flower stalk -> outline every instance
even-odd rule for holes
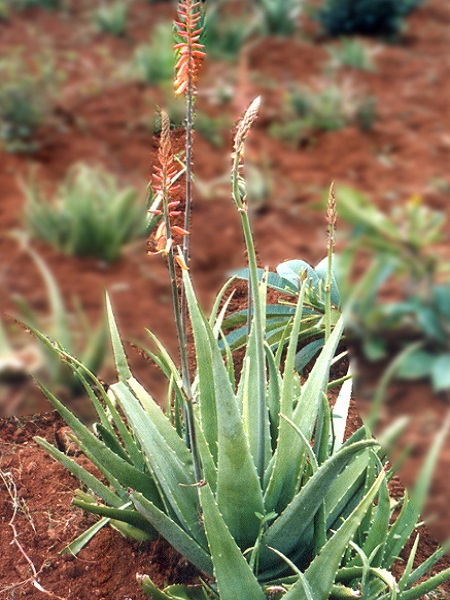
[[[248,258],[251,288],[255,297],[254,308],[254,321],[256,340],[256,359],[258,366],[257,382],[258,410],[257,420],[258,440],[256,463],[257,472],[262,482],[264,475],[265,439],[265,429],[267,418],[265,361],[264,346],[264,317],[259,295],[259,285],[256,254],[251,230],[245,191],[243,187],[244,182],[240,176],[240,170],[243,165],[245,142],[258,113],[261,101],[261,97],[257,97],[250,105],[239,124],[235,136],[232,176],[232,195],[239,212],[241,219]]]
[[[337,217],[336,202],[336,196],[333,182],[330,187],[328,199],[326,217],[327,215],[327,251],[327,270],[326,281],[324,290],[325,302],[325,343],[331,335],[331,293],[333,266],[333,255],[335,243],[335,234]]]
[[[176,263],[183,268],[187,268],[183,258],[175,255],[173,233],[181,235],[183,239],[190,235],[188,231],[172,223],[173,218],[178,216],[182,213],[177,210],[180,201],[171,201],[170,192],[177,188],[172,184],[177,175],[177,170],[175,166],[170,137],[170,121],[166,112],[162,111],[161,116],[162,125],[161,134],[161,140],[158,155],[159,165],[155,168],[154,179],[154,190],[162,196],[162,211],[152,211],[162,214],[162,219],[155,235],[156,247],[154,254],[161,254],[167,258],[170,277],[173,307],[176,326],[179,343],[179,347],[182,369],[182,380],[186,400],[183,407],[186,430],[187,446],[192,450],[196,480],[201,481],[201,471],[196,442],[194,418],[192,405],[193,399],[189,373],[186,337],[186,333],[183,327],[179,293],[176,276]]]
[[[192,151],[194,116],[194,100],[196,92],[196,85],[198,74],[205,56],[204,47],[200,40],[203,29],[201,3],[190,0],[180,0],[178,7],[178,18],[175,22],[176,38],[181,41],[175,44],[174,48],[177,54],[177,59],[175,70],[174,92],[176,96],[185,95],[186,99],[186,140],[185,144],[186,164],[185,191],[185,210],[184,229],[189,232],[192,207]],[[181,325],[184,339],[187,337],[187,311],[186,296],[183,283],[182,285],[181,296]],[[182,259],[188,268],[190,259],[189,251],[190,245],[189,236],[184,236],[182,246]]]

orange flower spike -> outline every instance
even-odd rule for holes
[[[168,116],[163,110],[161,113],[161,120],[162,124],[160,144],[158,152],[158,159],[159,165],[155,167],[155,170],[153,176],[153,183],[154,191],[162,196],[167,195],[177,174],[177,169],[174,164],[174,160],[173,155],[170,138],[170,121]]]
[[[174,87],[176,96],[184,94],[191,87],[193,92],[195,92],[195,84],[203,59],[206,55],[204,51],[204,45],[199,41],[203,28],[200,24],[201,16],[200,2],[194,2],[191,0],[180,0],[178,10],[178,20],[174,21],[177,29],[177,34],[183,41],[174,45],[178,58],[175,68],[175,76]]]

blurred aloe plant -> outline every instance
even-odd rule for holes
[[[173,34],[172,23],[159,23],[154,30],[150,42],[141,44],[136,49],[132,61],[127,71],[131,76],[136,78],[146,84],[153,85],[171,81],[173,74],[175,62],[171,45]]]
[[[291,87],[286,94],[281,119],[272,123],[269,130],[271,134],[275,137],[297,145],[307,140],[318,132],[326,132],[339,130],[351,124],[356,124],[361,130],[366,131],[370,130],[376,117],[376,102],[372,96],[360,94],[349,79],[340,84],[327,82],[325,84],[319,82],[317,89],[295,86]]]
[[[31,65],[20,51],[8,56],[3,56],[0,61],[0,75],[2,82],[2,86],[0,90],[0,142],[8,152],[33,152],[38,148],[37,133],[47,119],[51,112],[52,98],[54,94],[56,79],[51,60],[41,58]]]
[[[213,58],[221,60],[236,60],[244,46],[253,35],[260,32],[261,26],[260,20],[257,15],[249,14],[248,7],[243,3],[234,3],[235,7],[240,9],[238,13],[235,11],[230,14],[227,10],[230,4],[221,0],[211,6],[206,15],[204,33],[203,37],[208,55]]]
[[[36,265],[44,281],[47,291],[50,313],[45,318],[37,314],[23,297],[16,298],[16,305],[19,311],[19,318],[27,326],[41,329],[48,336],[70,352],[79,356],[84,365],[94,373],[98,373],[104,364],[108,353],[108,338],[105,320],[97,327],[93,327],[80,307],[72,314],[67,310],[55,278],[41,256],[26,244],[25,249]],[[54,352],[50,352],[46,343],[41,350],[36,343],[24,343],[18,339],[12,340],[0,322],[0,380],[8,380],[11,373],[15,379],[38,375],[67,399],[76,397],[84,389],[79,380]]]
[[[303,0],[254,0],[257,10],[259,10],[261,15],[264,29],[267,34],[281,36],[285,36],[293,33],[298,26],[304,3]]]
[[[31,8],[43,8],[47,10],[55,10],[59,8],[63,5],[63,0],[7,0],[11,6],[15,9],[21,10]]]
[[[125,244],[148,233],[152,221],[147,218],[147,207],[136,201],[136,192],[132,187],[120,188],[114,176],[103,170],[79,164],[69,171],[65,180],[59,188],[53,200],[49,202],[35,181],[24,186],[26,201],[24,212],[25,225],[33,236],[49,243],[66,254],[78,256],[93,256],[108,262],[116,260]]]
[[[101,4],[93,13],[94,20],[97,28],[100,32],[108,33],[120,37],[126,34],[129,3],[125,0],[115,0],[114,2]]]
[[[353,225],[353,240],[346,249],[340,263],[342,267],[342,285],[349,287],[348,279],[357,256],[369,253],[369,266],[365,286],[361,288],[348,320],[347,329],[351,337],[359,342],[367,359],[377,360],[387,357],[392,346],[396,352],[416,343],[417,349],[406,354],[397,372],[397,376],[406,379],[430,378],[436,392],[450,390],[450,346],[449,342],[450,324],[450,280],[448,271],[432,246],[441,241],[444,217],[441,213],[431,210],[416,196],[408,202],[393,208],[390,214],[384,213],[360,193],[349,188],[342,188],[339,192],[341,217]],[[387,302],[380,299],[381,290],[388,283],[397,287],[398,299]]]

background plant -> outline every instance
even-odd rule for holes
[[[171,45],[173,36],[172,23],[160,23],[155,28],[149,43],[140,44],[135,51],[132,62],[128,71],[132,76],[147,84],[153,85],[171,81],[173,76],[174,64],[174,58]]]
[[[349,67],[366,71],[374,71],[374,66],[369,49],[360,40],[351,38],[341,38],[339,45],[334,45],[329,47],[328,50],[331,60],[330,61],[330,66],[334,69],[340,67]]]
[[[370,130],[376,116],[374,98],[370,96],[362,96],[356,93],[355,89],[348,83],[342,86],[327,82],[316,90],[304,87],[292,87],[286,94],[282,113],[283,117],[281,121],[273,123],[269,130],[274,137],[279,138],[291,143],[297,144],[308,139],[319,131],[335,131],[353,123],[357,124],[362,130]]]
[[[253,13],[248,11],[245,6],[237,6],[237,10],[230,12],[227,3],[221,1],[213,4],[206,14],[204,33],[202,39],[205,45],[206,51],[211,58],[221,60],[236,60],[245,44],[254,34],[261,32],[261,26],[260,19]]]
[[[18,9],[24,9],[37,7],[38,8],[43,8],[49,10],[54,10],[59,8],[63,5],[63,0],[7,0],[13,8]]]
[[[16,297],[16,305],[19,312],[19,318],[34,327],[39,329],[71,353],[80,357],[84,365],[95,373],[99,373],[105,363],[108,352],[108,338],[105,321],[95,328],[89,321],[79,305],[75,303],[75,310],[71,313],[67,308],[55,278],[41,256],[25,243],[25,250],[34,262],[40,273],[46,287],[50,313],[46,316],[37,313],[23,297]],[[84,389],[79,380],[57,355],[45,345],[38,347],[38,342],[30,342],[29,336],[20,335],[8,336],[5,328],[0,322],[0,355],[2,359],[2,381],[6,368],[10,373],[12,367],[15,376],[24,379],[32,375],[41,377],[66,400],[72,399],[80,394]]]
[[[110,3],[105,3],[95,10],[94,17],[95,24],[99,31],[117,36],[124,36],[127,28],[127,21],[129,5],[126,0],[119,0],[108,4]]]
[[[70,170],[51,201],[46,198],[42,189],[33,181],[24,186],[26,201],[24,212],[25,225],[32,235],[49,243],[66,254],[80,256],[92,256],[108,262],[116,260],[125,244],[148,233],[150,224],[146,211],[146,206],[138,203],[136,191],[130,187],[120,188],[114,176],[103,170],[80,164]]]
[[[358,34],[377,36],[393,36],[400,32],[404,24],[405,17],[420,4],[422,0],[324,0],[321,6],[316,13],[316,17],[327,34],[333,36],[341,35]]]
[[[230,119],[225,115],[211,116],[204,111],[198,111],[195,120],[196,129],[201,136],[212,144],[214,147],[219,148],[223,146],[225,142],[225,137],[230,128]]]
[[[448,342],[450,329],[450,314],[449,310],[450,292],[449,274],[438,255],[433,249],[433,245],[442,240],[444,221],[443,215],[426,207],[417,197],[392,209],[390,214],[383,213],[363,196],[354,190],[343,188],[340,193],[341,217],[353,225],[353,242],[348,247],[341,263],[348,276],[358,255],[369,253],[369,264],[367,284],[361,291],[349,322],[349,330],[360,342],[366,357],[375,360],[387,357],[390,347],[399,351],[411,343],[421,342],[420,347],[406,355],[397,375],[409,379],[430,377],[435,391],[449,390],[450,347]],[[382,288],[389,284],[393,286],[398,299],[387,302],[380,299]]]
[[[255,4],[260,13],[265,33],[280,36],[286,36],[292,34],[298,26],[303,7],[303,0],[255,0]]]
[[[47,60],[46,67],[43,60],[30,65],[20,53],[0,59],[0,76],[2,80],[2,85],[0,91],[0,141],[9,152],[34,151],[39,146],[35,135],[50,114],[51,100],[54,90],[55,82],[52,73],[51,61]]]
[[[259,270],[260,279],[265,276],[267,287],[280,293],[278,304],[269,304],[266,309],[266,341],[274,351],[280,352],[290,339],[297,301],[303,287],[304,301],[301,324],[298,336],[298,347],[295,359],[295,367],[298,372],[302,372],[304,368],[320,351],[324,345],[325,323],[325,290],[327,274],[327,257],[314,268],[303,260],[291,260],[279,264],[276,269],[277,273]],[[226,335],[225,341],[233,351],[247,345],[247,310],[241,310],[224,319],[223,328],[226,331],[233,327],[233,331]],[[332,324],[336,323],[340,316],[340,294],[334,273],[333,275],[331,292],[332,314]],[[238,279],[249,280],[248,268],[234,274]]]

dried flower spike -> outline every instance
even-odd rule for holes
[[[160,144],[158,154],[158,159],[159,165],[155,167],[155,171],[153,177],[153,187],[155,192],[161,195],[164,202],[169,201],[168,195],[174,180],[178,172],[174,160],[171,143],[170,134],[170,119],[165,111],[161,111],[161,133]]]
[[[198,74],[205,56],[204,45],[200,42],[200,38],[203,28],[201,24],[202,15],[200,7],[202,3],[189,0],[180,0],[178,8],[178,19],[175,23],[176,29],[176,37],[180,37],[183,41],[174,45],[177,55],[177,62],[175,68],[175,81],[174,83],[175,95],[179,96],[189,91],[189,87],[192,94],[195,92],[195,86]]]
[[[151,210],[152,214],[162,215],[163,219],[159,224],[154,236],[154,240],[156,244],[156,250],[151,254],[162,254],[166,257],[174,246],[173,234],[184,237],[190,234],[186,229],[172,223],[173,219],[183,213],[178,210],[173,210],[179,206],[180,200],[170,200],[170,192],[174,190],[173,182],[178,175],[178,171],[175,165],[170,136],[170,121],[166,112],[161,111],[161,122],[162,126],[160,144],[158,152],[158,164],[155,168],[153,179],[153,185],[155,192],[161,196],[162,202],[162,210]]]
[[[259,96],[254,99],[248,108],[240,122],[237,128],[234,146],[236,153],[238,153],[241,158],[243,154],[244,144],[250,130],[254,122],[258,115],[259,110],[261,103],[261,97]]]
[[[326,217],[327,215],[327,232],[330,246],[333,248],[335,243],[335,232],[337,219],[336,198],[334,183],[333,181],[330,187],[328,199]]]

